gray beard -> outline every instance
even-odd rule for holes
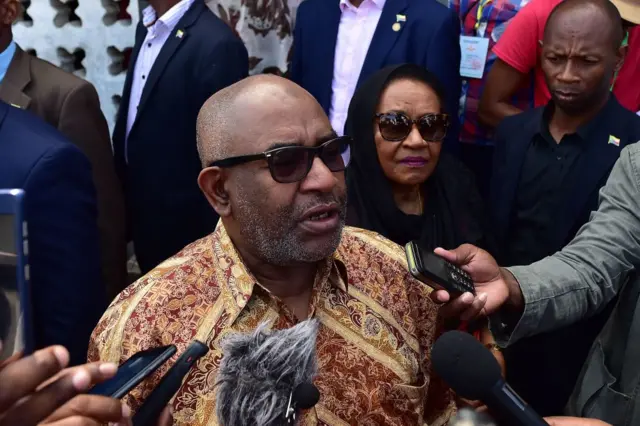
[[[346,218],[346,203],[342,200],[343,209],[340,213],[340,224],[332,237],[324,245],[313,250],[308,250],[305,245],[300,239],[296,229],[297,223],[293,218],[300,217],[300,211],[304,211],[308,206],[296,209],[292,206],[285,206],[276,213],[266,216],[260,207],[246,201],[249,197],[240,196],[235,207],[236,212],[235,219],[239,225],[240,232],[244,240],[250,244],[256,255],[266,263],[277,266],[286,266],[297,263],[315,263],[332,255],[336,250],[340,242]],[[336,201],[334,196],[320,197],[310,205],[314,205],[324,201]]]

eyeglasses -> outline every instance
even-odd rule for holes
[[[272,178],[278,183],[291,183],[299,181],[305,178],[311,169],[315,156],[319,157],[331,172],[339,172],[345,170],[347,165],[341,155],[346,152],[352,141],[350,137],[343,136],[326,142],[316,147],[296,146],[290,146],[272,149],[263,153],[232,157],[212,162],[209,167],[229,168],[246,163],[266,159]]]
[[[442,141],[446,135],[450,122],[449,116],[446,114],[434,113],[426,114],[414,120],[403,113],[397,112],[391,112],[387,113],[378,113],[376,116],[380,133],[383,138],[388,141],[396,142],[404,140],[410,133],[414,124],[416,125],[424,141]]]

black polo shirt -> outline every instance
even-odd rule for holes
[[[515,196],[507,242],[507,265],[524,265],[532,263],[554,253],[559,249],[554,233],[556,229],[554,223],[558,209],[562,207],[573,189],[567,186],[576,170],[576,165],[590,143],[602,143],[591,138],[597,126],[606,125],[601,121],[610,119],[611,115],[607,113],[613,104],[609,101],[593,119],[578,129],[576,133],[565,135],[558,144],[551,135],[548,124],[554,107],[551,103],[545,108],[539,130],[535,133],[527,151],[522,168],[517,191]]]

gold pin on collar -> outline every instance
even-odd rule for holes
[[[392,29],[394,32],[398,32],[401,28],[401,24],[397,22],[392,25]]]

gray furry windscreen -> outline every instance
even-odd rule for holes
[[[312,382],[317,372],[315,347],[319,323],[315,318],[301,322],[290,329],[267,331],[268,324],[263,323],[251,334],[233,334],[226,336],[221,343],[223,355],[217,379],[216,409],[219,423],[225,426],[279,426],[283,424],[283,419],[289,400],[289,396],[295,387],[304,382]]]
[[[487,414],[475,411],[475,410],[467,408],[461,408],[458,412],[455,418],[454,418],[449,422],[449,426],[495,426],[494,421]]]

